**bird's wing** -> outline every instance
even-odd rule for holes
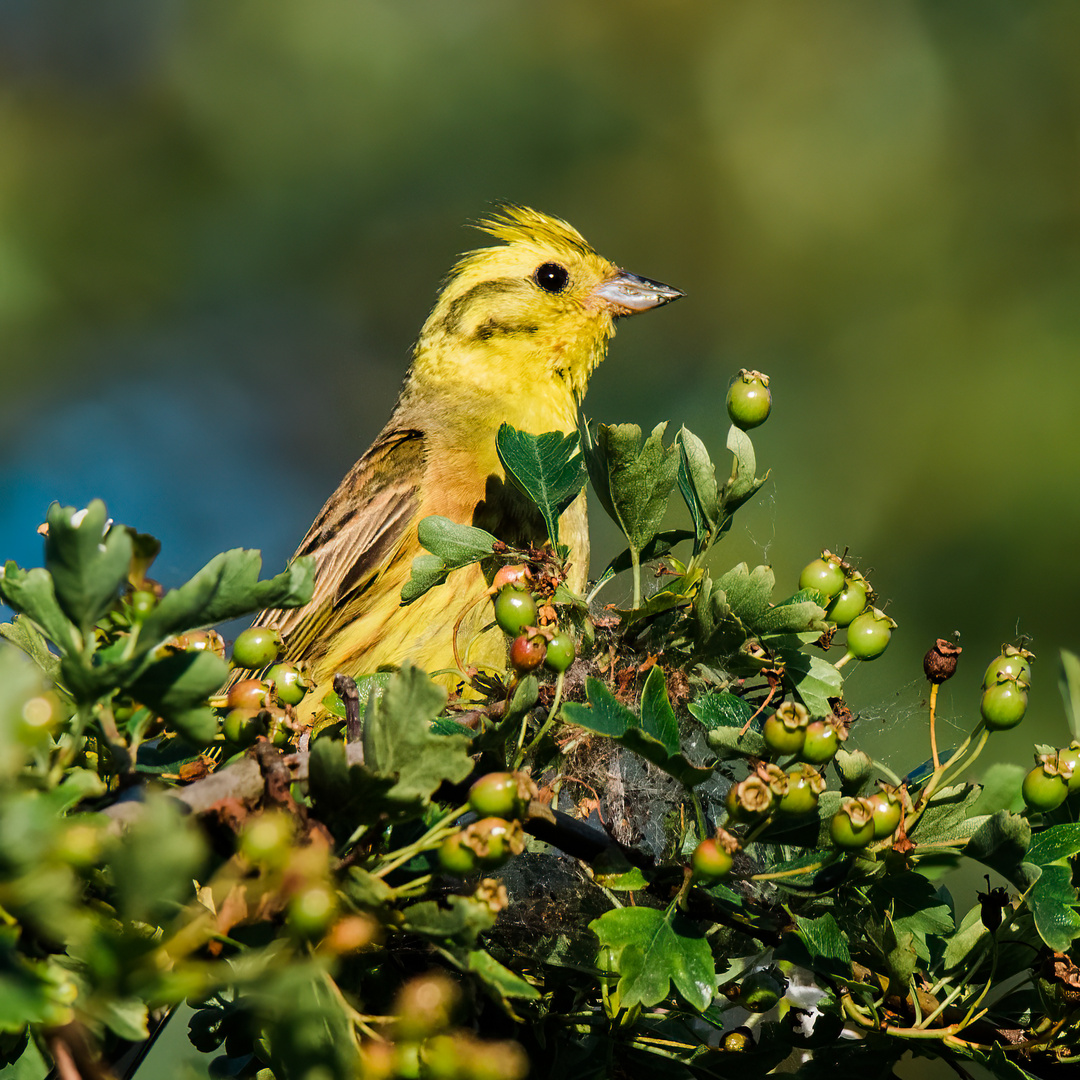
[[[317,643],[331,634],[342,617],[355,618],[357,600],[371,585],[405,538],[418,512],[425,459],[425,434],[415,429],[385,430],[345,477],[311,527],[295,556],[310,555],[316,558],[315,586],[311,601],[300,609],[263,611],[255,625],[274,625],[282,632],[290,659],[302,659],[317,651]]]

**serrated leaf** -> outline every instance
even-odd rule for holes
[[[1069,725],[1073,738],[1080,740],[1080,657],[1070,651],[1062,649],[1060,655],[1059,685]]]
[[[761,636],[785,634],[793,634],[813,632],[817,634],[824,633],[828,628],[823,607],[815,601],[806,599],[798,600],[794,597],[782,603],[772,606],[751,622],[752,629]]]
[[[680,606],[689,607],[692,603],[692,596],[699,581],[704,577],[704,571],[698,567],[686,574],[672,580],[662,589],[648,597],[640,607],[630,610],[618,610],[618,614],[622,616],[625,626],[629,627],[643,620]]]
[[[479,935],[490,928],[494,923],[496,916],[489,905],[478,902],[471,896],[448,895],[443,903],[432,901],[423,901],[409,905],[402,912],[403,919],[400,929],[406,932],[428,937],[444,946],[447,938],[467,945],[473,944]]]
[[[673,710],[669,702],[665,677],[660,665],[656,664],[650,670],[643,687],[640,704],[641,714],[641,727],[645,732],[659,740],[670,755],[679,751],[679,737],[678,724]]]
[[[950,932],[955,928],[950,907],[923,875],[910,871],[886,876],[871,889],[872,907],[878,910],[891,909],[893,921],[899,933],[909,931],[916,935],[934,934],[941,936]]]
[[[965,855],[982,863],[1010,881],[1020,889],[1025,889],[1030,882],[1023,867],[1031,841],[1031,829],[1026,817],[1001,809],[982,822],[972,835],[964,851]]]
[[[843,683],[842,675],[834,666],[824,659],[787,647],[776,649],[777,658],[784,668],[785,678],[791,685],[797,695],[812,717],[824,717],[831,713],[829,699],[840,696]]]
[[[685,1001],[700,1012],[709,1006],[716,991],[716,977],[711,950],[704,935],[697,926],[677,913],[670,921],[664,912],[642,907],[612,909],[588,925],[603,945],[611,949],[619,973],[618,992],[622,1006],[628,1008],[638,1004],[649,1007],[666,999],[674,989]]]
[[[983,775],[981,782],[982,790],[972,812],[983,814],[994,814],[1001,810],[1017,812],[1023,809],[1022,782],[1027,771],[1025,767],[1015,763],[999,762],[990,766]]]
[[[295,559],[281,574],[262,581],[258,577],[262,564],[261,554],[258,550],[232,549],[214,557],[188,581],[176,589],[167,592],[142,625],[139,640],[139,651],[144,651],[178,633],[251,614],[267,608],[288,608],[301,606],[311,600],[316,562],[311,556]]]
[[[568,435],[558,432],[549,432],[536,436],[503,423],[496,436],[496,449],[507,475],[514,484],[539,510],[544,519],[552,545],[556,547],[559,541],[558,520],[560,515],[580,493],[587,479],[585,464],[579,449],[580,436],[576,431]]]
[[[981,918],[981,904],[970,909],[963,918],[957,930],[948,940],[943,957],[943,962],[946,970],[953,970],[962,966],[970,968],[972,951],[984,941],[989,933]]]
[[[770,599],[775,583],[775,578],[770,566],[757,566],[751,572],[745,562],[732,568],[716,581],[715,588],[725,594],[727,603],[742,623],[753,627],[769,610]]]
[[[588,707],[579,703],[569,702],[562,705],[561,716],[565,721],[609,737],[619,737],[637,724],[637,719],[631,710],[622,705],[602,682],[592,677],[586,679],[586,695],[589,702]]]
[[[657,535],[666,509],[669,495],[676,482],[679,460],[678,450],[674,445],[665,447],[662,438],[667,426],[666,422],[656,426],[642,445],[640,427],[632,424],[599,426],[595,442],[585,453],[590,480],[602,505],[626,536],[631,548],[639,552]]]
[[[419,799],[424,805],[443,781],[461,782],[472,769],[469,755],[469,741],[465,736],[440,735],[431,731],[431,723],[441,712],[446,702],[446,690],[432,681],[426,673],[407,663],[390,679],[382,698],[369,697],[363,725],[363,743],[366,766],[380,776],[397,778],[389,797],[399,800]]]
[[[709,730],[717,728],[742,728],[753,714],[753,707],[743,698],[728,692],[715,692],[703,696],[688,705],[688,711]]]
[[[21,569],[12,561],[8,561],[0,578],[0,597],[19,614],[31,620],[60,651],[62,656],[79,650],[79,633],[61,609],[56,597],[52,579],[49,573],[43,568],[34,568],[28,571]]]
[[[912,839],[918,844],[934,844],[940,847],[949,843],[962,847],[968,843],[978,828],[987,820],[989,816],[973,816],[972,809],[981,794],[978,786],[971,784],[945,788],[935,793],[922,816],[911,831]]]
[[[393,821],[422,816],[424,806],[420,799],[404,799],[389,805],[389,794],[396,784],[395,778],[376,774],[365,766],[349,762],[345,742],[325,735],[312,741],[308,764],[308,781],[309,793],[319,816],[335,837],[342,841],[348,838],[358,826],[377,822],[388,812]]]
[[[834,974],[850,976],[851,970],[851,955],[843,934],[833,915],[828,912],[817,918],[806,918],[795,916],[796,930],[811,957],[818,961],[824,961],[823,970]]]
[[[206,703],[208,697],[220,688],[228,677],[229,669],[225,661],[213,653],[205,651],[173,653],[151,663],[130,686],[130,694],[139,702],[167,719]]]
[[[58,679],[60,671],[60,659],[47,648],[46,638],[36,629],[32,620],[26,616],[18,615],[9,623],[0,624],[0,637],[14,645],[29,656],[46,677],[53,681]]]
[[[48,530],[45,540],[45,568],[52,577],[58,603],[69,619],[84,632],[106,613],[115,601],[127,579],[133,551],[132,539],[124,527],[107,528],[106,504],[96,498],[83,511],[53,503],[47,513]]]

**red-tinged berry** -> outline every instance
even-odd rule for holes
[[[1068,794],[1068,778],[1058,771],[1053,761],[1041,760],[1039,764],[1026,775],[1022,784],[1022,794],[1024,801],[1031,810],[1038,812],[1048,812],[1063,804]],[[1046,755],[1048,759],[1057,755]]]
[[[313,684],[295,665],[287,663],[275,664],[266,674],[265,680],[273,685],[276,696],[283,704],[294,706],[299,704]]]
[[[856,617],[848,627],[847,636],[847,651],[856,658],[864,661],[875,659],[881,655],[888,646],[892,633],[897,624],[888,615],[876,608],[872,608]]]
[[[500,866],[511,857],[524,851],[524,833],[520,822],[512,822],[493,816],[479,820],[466,828],[467,842],[475,853],[481,866],[488,869]]]
[[[980,709],[984,724],[989,731],[998,731],[1007,730],[1016,726],[1024,719],[1028,705],[1027,686],[1007,677],[1006,681],[997,682],[986,688],[982,694]]]
[[[492,581],[492,588],[497,592],[506,586],[511,586],[518,590],[528,591],[528,587],[531,583],[531,574],[528,567],[524,564],[502,566],[496,573]]]
[[[712,883],[726,877],[732,869],[733,856],[720,841],[714,838],[709,838],[700,842],[692,853],[690,863],[695,880],[705,883]]]
[[[576,651],[573,639],[569,634],[561,631],[555,633],[550,639],[547,644],[545,663],[547,667],[558,673],[565,671],[572,665],[576,656]]]
[[[806,565],[800,574],[799,589],[814,589],[827,599],[837,595],[843,590],[845,583],[845,575],[842,559],[826,550],[821,557]]]
[[[777,812],[784,817],[796,817],[813,813],[817,808],[820,794],[825,790],[826,784],[824,779],[812,766],[805,764],[787,773],[787,792],[781,797]]]
[[[536,670],[544,661],[546,654],[546,643],[542,635],[530,635],[522,634],[512,641],[510,652],[510,662],[514,669],[519,673],[523,674]]]
[[[242,748],[252,745],[263,730],[259,709],[238,707],[230,710],[222,722],[222,733],[227,741],[233,745]]]
[[[817,765],[827,764],[835,755],[842,741],[838,726],[827,719],[810,721],[806,728],[804,742],[799,754],[800,760]]]
[[[903,814],[903,805],[898,793],[895,789],[886,789],[869,797],[869,801],[873,807],[873,817],[874,839],[882,839],[893,835],[898,827]]]
[[[1028,650],[1009,645],[1002,648],[1002,653],[991,662],[985,672],[983,683],[984,690],[1001,681],[1013,680],[1030,685],[1031,662],[1036,657]]]
[[[518,818],[524,814],[530,802],[538,793],[535,785],[529,777],[522,773],[500,772],[487,774],[478,779],[470,788],[468,802],[472,810],[483,817]]]
[[[872,591],[868,581],[861,573],[855,571],[845,581],[842,589],[832,598],[826,609],[826,618],[840,629],[846,627],[866,609],[872,595]]]
[[[274,662],[280,654],[283,647],[281,635],[276,628],[254,626],[246,629],[240,633],[234,642],[232,653],[232,662],[234,666],[249,669],[260,669]]]
[[[496,622],[503,631],[510,635],[519,635],[527,627],[536,625],[537,617],[537,604],[531,593],[507,585],[494,596],[493,605]]]
[[[772,402],[768,376],[756,371],[741,368],[729,388],[726,400],[727,410],[732,423],[741,430],[749,430],[762,424],[769,417]]]
[[[830,821],[830,835],[833,842],[837,847],[848,850],[853,850],[866,847],[874,838],[873,808],[867,799],[851,799],[844,802]]]
[[[258,679],[253,678],[239,681],[230,687],[227,694],[227,706],[231,709],[258,709],[270,704],[270,688],[266,683]]]
[[[441,971],[434,970],[425,974],[411,978],[398,991],[393,1005],[395,1038],[421,1040],[450,1027],[462,997],[461,987],[450,976]]]

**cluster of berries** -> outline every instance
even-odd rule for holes
[[[469,792],[468,806],[480,819],[446,837],[438,850],[439,863],[444,871],[455,876],[465,876],[479,870],[493,870],[524,850],[525,840],[521,819],[527,814],[530,802],[538,796],[536,785],[526,774],[518,772],[487,773],[474,782]]]
[[[512,640],[509,653],[511,665],[519,675],[527,674],[544,665],[554,672],[561,673],[568,669],[576,657],[574,638],[556,625],[554,609],[548,604],[538,605],[538,595],[532,589],[533,576],[525,564],[503,566],[495,575],[491,588],[495,622]]]
[[[228,710],[222,724],[222,732],[229,743],[240,748],[251,746],[260,735],[265,735],[278,747],[288,746],[294,732],[289,712],[290,708],[299,705],[313,684],[296,665],[279,661],[283,647],[280,633],[274,628],[254,626],[242,631],[233,644],[231,663],[234,668],[255,670],[266,669],[261,676],[236,681],[227,691],[225,705]]]

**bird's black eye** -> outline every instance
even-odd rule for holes
[[[537,268],[534,277],[538,286],[549,293],[556,294],[561,293],[566,287],[569,281],[568,271],[562,266],[553,262],[547,262]]]

